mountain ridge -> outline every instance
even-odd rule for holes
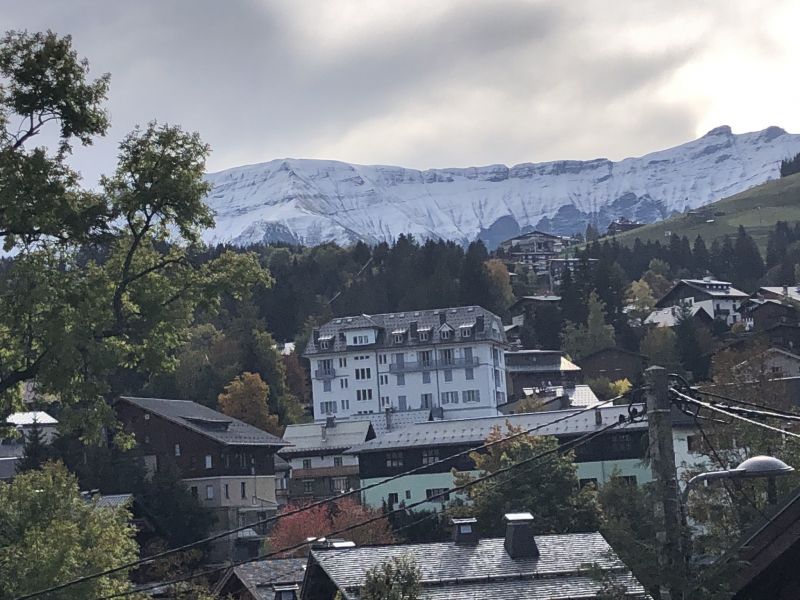
[[[565,234],[583,230],[589,222],[603,227],[616,217],[623,216],[649,223],[726,197],[778,176],[780,161],[800,152],[800,136],[773,126],[757,132],[734,134],[728,125],[715,128],[699,138],[675,147],[617,161],[603,158],[485,166],[418,170],[388,165],[364,165],[321,159],[280,159],[228,169],[206,175],[212,188],[207,200],[216,216],[217,225],[203,235],[208,243],[226,242],[244,246],[255,243],[283,242],[312,245],[331,241],[346,244],[361,240],[371,243],[392,240],[406,232],[423,239],[440,238],[466,243],[479,238],[493,246],[503,239],[534,228]]]

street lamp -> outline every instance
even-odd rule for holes
[[[777,476],[788,475],[796,470],[779,459],[769,456],[755,456],[744,461],[734,469],[702,473],[691,478],[687,483],[682,493],[681,499],[684,511],[690,490],[693,486],[702,482],[720,479],[739,479],[764,477],[770,479]]]

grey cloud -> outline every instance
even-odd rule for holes
[[[679,143],[691,136],[702,109],[690,95],[676,103],[657,98],[658,88],[703,49],[703,37],[668,43],[659,51],[622,48],[615,39],[629,28],[653,22],[656,38],[659,21],[678,13],[696,21],[728,3],[709,3],[710,9],[682,0],[667,6],[661,1],[645,0],[628,9],[611,0],[592,0],[581,4],[519,0],[472,0],[410,5],[408,10],[427,10],[389,27],[342,33],[347,43],[324,45],[329,26],[318,3],[257,0],[226,2],[207,0],[117,2],[52,0],[34,3],[7,3],[0,7],[0,20],[6,28],[52,29],[73,35],[78,52],[88,57],[95,73],[112,72],[110,110],[114,127],[108,138],[75,156],[90,181],[113,168],[116,142],[136,124],[155,118],[198,130],[214,149],[209,167],[218,169],[285,156],[337,158],[342,160],[404,164],[418,168],[604,155],[616,158]],[[727,27],[736,27],[741,18],[728,17]]]

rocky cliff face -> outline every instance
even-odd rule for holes
[[[728,127],[718,127],[697,140],[669,149],[617,162],[604,159],[444,169],[422,171],[389,166],[364,166],[333,161],[288,159],[230,169],[207,175],[213,187],[207,201],[216,214],[216,228],[205,233],[207,243],[230,242],[240,245],[275,241],[312,245],[332,240],[341,243],[390,241],[405,232],[420,238],[443,238],[465,243],[481,237],[491,246],[506,238],[534,228],[565,234],[581,231],[592,221],[602,228],[619,216],[649,222],[726,197],[778,176],[780,161],[800,153],[800,136],[774,126],[759,132],[734,135]]]

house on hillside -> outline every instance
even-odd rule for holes
[[[625,379],[633,383],[640,381],[649,361],[646,356],[617,347],[610,347],[599,350],[576,361],[577,365],[582,369],[583,376],[585,381],[601,378],[605,378],[612,382]]]
[[[566,358],[563,352],[559,350],[526,350],[506,351],[505,356],[508,396],[509,402],[526,397],[525,389],[560,387],[573,387],[582,380],[581,368]]]
[[[623,216],[618,218],[610,223],[607,228],[607,235],[611,236],[620,234],[643,226],[646,224],[636,221],[632,221]]]
[[[772,286],[760,287],[753,296],[758,298],[800,303],[800,285],[795,285],[791,286],[780,286],[770,287]]]
[[[508,424],[543,435],[555,435],[562,443],[597,430],[628,415],[628,406],[606,405],[585,413],[577,409],[516,414],[494,417],[436,421],[420,424],[388,433],[347,452],[358,457],[360,480],[363,487],[408,470],[420,468],[418,472],[362,493],[362,503],[380,509],[384,503],[393,506],[422,502],[416,510],[441,510],[443,504],[453,499],[447,496],[437,497],[439,493],[454,486],[454,471],[474,471],[475,467],[468,455],[457,455],[483,444],[495,427],[506,432]],[[578,476],[582,484],[606,482],[616,470],[632,482],[644,483],[653,479],[650,470],[642,461],[646,453],[647,423],[629,423],[611,432],[605,433],[576,449]],[[550,425],[557,418],[559,423]]]
[[[346,491],[359,487],[359,470],[357,457],[344,453],[351,448],[363,444],[375,438],[375,433],[369,420],[337,422],[336,417],[329,417],[326,422],[290,425],[285,430],[283,440],[291,444],[279,452],[291,464],[292,476],[289,484],[288,497],[291,502],[301,502],[314,501],[334,497]]]
[[[311,361],[314,411],[315,422],[323,422],[332,415],[339,421],[371,419],[378,435],[378,422],[390,413],[393,427],[403,421],[405,412],[420,411],[419,420],[432,412],[436,418],[459,418],[497,414],[497,406],[506,402],[506,379],[503,353],[507,346],[503,325],[498,316],[478,306],[460,307],[335,318],[313,331],[304,355]]]
[[[559,256],[564,249],[575,243],[575,239],[539,231],[533,231],[512,238],[501,243],[498,247],[499,253],[512,262],[530,265],[538,275],[547,273],[550,260]]]
[[[534,535],[532,525],[533,517],[528,513],[505,514],[506,530],[503,538],[478,539],[475,519],[455,519],[453,542],[405,544],[366,547],[316,548],[310,553],[301,597],[305,600],[333,600],[339,592],[344,600],[356,600],[370,570],[391,559],[406,556],[412,558],[421,571],[421,598],[428,600],[477,600],[511,598],[550,600],[554,598],[586,599],[597,598],[602,586],[597,571],[625,589],[624,598],[648,598],[647,593],[628,568],[617,556],[599,532],[552,535]]]
[[[301,587],[305,574],[307,562],[306,558],[285,558],[260,560],[246,563],[229,568],[214,588],[214,596],[221,598],[232,598],[236,600],[298,600],[301,595]]]
[[[753,374],[754,379],[760,379],[764,377],[771,379],[780,379],[800,376],[800,355],[795,354],[780,348],[773,347],[750,358],[735,367],[738,370]]]
[[[275,465],[276,452],[288,444],[283,440],[232,417],[191,401],[148,398],[120,397],[114,405],[117,416],[127,432],[134,434],[139,452],[148,471],[152,472],[172,466],[178,469],[184,483],[202,506],[208,508],[216,518],[214,531],[228,530],[260,521],[277,511]],[[221,539],[212,550],[212,556],[218,559],[256,555],[266,532],[263,527],[255,525],[252,529]]]
[[[740,312],[747,331],[761,332],[780,324],[791,324],[796,325],[800,320],[800,311],[796,305],[773,299],[751,298],[741,304]]]
[[[741,306],[748,298],[748,294],[733,287],[730,282],[716,280],[710,277],[705,277],[701,279],[687,279],[681,280],[663,297],[656,304],[656,308],[661,309],[683,305],[689,307],[700,306],[714,319],[722,320],[729,326],[741,320],[739,310]]]

